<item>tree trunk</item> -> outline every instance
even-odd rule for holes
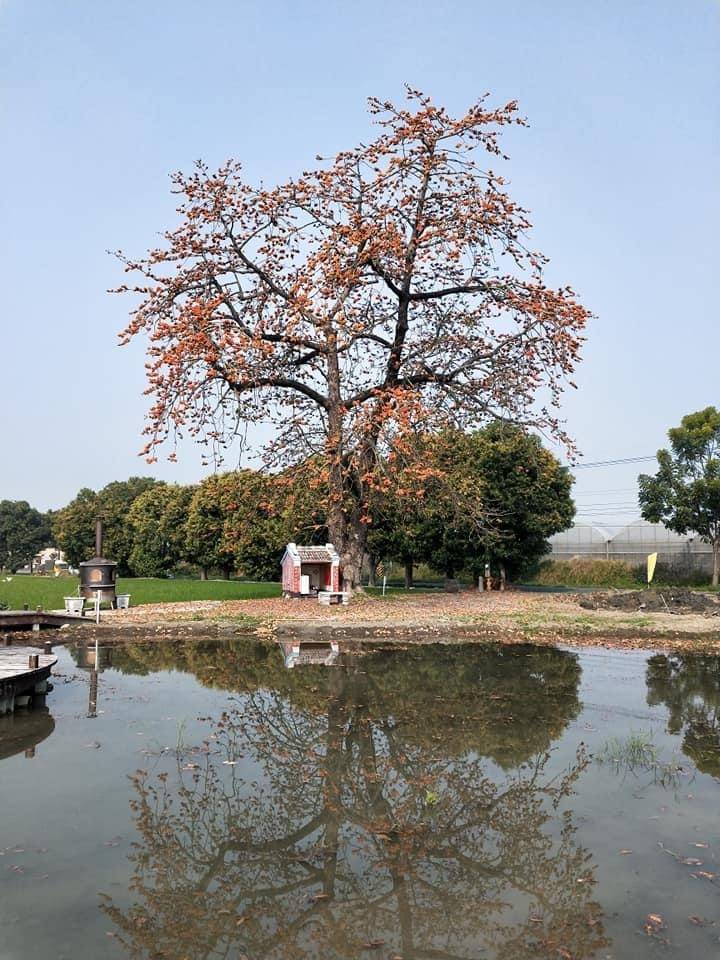
[[[410,561],[405,561],[404,568],[404,585],[407,590],[413,587],[413,564],[412,560],[408,560]]]
[[[340,556],[341,578],[341,588],[347,592],[362,592],[361,578],[362,563],[365,552],[366,530],[365,524],[359,522],[355,525],[340,511],[332,511],[333,516],[329,517],[328,526],[330,540]]]
[[[329,325],[327,332],[327,402],[325,407],[327,416],[326,450],[329,470],[327,522],[329,537],[340,557],[342,589],[346,592],[362,592],[361,575],[367,540],[367,485],[364,477],[374,462],[376,435],[367,436],[359,449],[352,450],[347,445],[347,410],[342,403],[340,366],[336,331]]]
[[[376,587],[376,578],[377,558],[371,553],[368,557],[368,587]]]
[[[719,585],[720,575],[720,540],[718,540],[713,543],[713,567],[712,584],[715,588]]]
[[[328,445],[328,454],[330,463],[327,525],[330,541],[340,556],[341,586],[344,592],[362,592],[361,576],[363,559],[366,553],[367,537],[367,524],[364,520],[367,506],[363,501],[363,486],[355,467],[349,466],[343,456],[342,447],[342,417],[338,414],[328,418],[333,422]]]
[[[447,565],[445,572],[444,590],[449,593],[455,593],[459,592],[459,584],[455,577],[456,573],[455,565]]]
[[[205,582],[208,578],[208,573],[207,568],[203,567],[201,567],[200,572],[200,580]]]

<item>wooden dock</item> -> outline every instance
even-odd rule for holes
[[[69,614],[63,611],[23,610],[8,611],[0,611],[0,632],[6,630],[11,631],[23,629],[39,630],[43,628],[58,628],[62,626],[85,622],[95,623],[94,618],[81,614]]]
[[[57,662],[57,657],[50,653],[40,653],[37,648],[22,646],[0,647],[0,715],[13,711],[16,707],[28,705],[34,696],[43,697],[47,691],[48,681],[52,668]]]

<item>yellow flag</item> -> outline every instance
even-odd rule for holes
[[[656,566],[658,555],[657,551],[649,555],[647,559],[647,581],[649,585],[653,578]]]

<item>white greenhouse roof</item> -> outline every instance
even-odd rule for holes
[[[653,552],[676,554],[682,552],[703,553],[709,547],[693,533],[680,535],[670,530],[661,523],[653,523],[643,520],[638,520],[623,526],[602,526],[590,523],[578,523],[564,531],[553,536],[549,540],[553,554],[567,556],[580,555],[645,554]]]

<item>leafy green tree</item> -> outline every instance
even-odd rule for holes
[[[208,477],[196,488],[189,510],[186,529],[186,552],[188,559],[199,565],[203,576],[213,569],[221,571],[226,578],[235,570],[246,576],[261,580],[279,580],[281,556],[288,541],[309,542],[325,542],[317,538],[327,537],[323,512],[313,491],[322,473],[305,464],[277,475],[247,469]]]
[[[133,531],[133,545],[128,560],[134,575],[146,577],[160,577],[175,569],[186,557],[187,532],[186,527],[191,503],[195,491],[195,487],[161,483],[147,489],[135,499],[128,515],[128,521]]]
[[[643,518],[652,522],[662,522],[671,530],[682,535],[693,532],[712,546],[713,558],[712,584],[717,587],[720,574],[720,411],[711,406],[683,417],[680,426],[669,430],[670,449],[660,449],[657,454],[659,468],[655,476],[643,475],[639,476],[639,500]]]
[[[125,481],[113,481],[97,493],[88,488],[82,488],[70,504],[58,511],[53,520],[53,532],[58,545],[65,553],[69,563],[74,566],[92,557],[95,552],[94,520],[98,516],[102,516],[104,529],[103,554],[118,563],[118,574],[125,577],[131,573],[129,559],[133,544],[133,530],[128,521],[128,515],[135,499],[159,482],[149,477],[132,477]]]
[[[423,511],[424,502],[413,496],[406,496],[402,489],[393,488],[376,498],[367,538],[370,573],[370,585],[374,585],[374,574],[379,560],[393,560],[403,565],[405,587],[410,588],[413,584],[413,564],[421,558],[420,537],[426,517]]]
[[[419,488],[400,474],[391,496],[380,506],[368,540],[382,555],[402,562],[425,561],[451,578],[463,569],[479,575],[487,562],[496,569],[501,565],[510,577],[530,570],[548,550],[548,537],[570,525],[574,514],[571,476],[542,445],[539,438],[512,424],[495,422],[472,434],[452,430],[423,440],[419,457],[427,467]]]
[[[232,485],[227,487],[226,516],[223,532],[223,547],[233,555],[237,569],[246,576],[261,580],[278,580],[280,576],[280,563],[284,548],[291,536],[288,518],[283,512],[282,493],[276,477],[251,470],[243,470],[231,475]]]
[[[188,559],[199,566],[202,579],[206,579],[211,570],[220,570],[225,577],[229,578],[236,565],[234,551],[225,539],[224,535],[229,505],[238,495],[233,473],[207,476],[196,488],[189,507],[186,529],[185,549]]]
[[[91,488],[82,488],[69,504],[54,513],[52,523],[53,537],[59,548],[63,551],[70,566],[76,567],[82,561],[90,558],[94,552],[94,527],[93,522],[98,510],[97,494]]]
[[[326,544],[329,539],[326,504],[328,496],[327,467],[323,457],[311,457],[298,464],[293,465],[280,473],[273,475],[273,498],[276,502],[276,512],[281,514],[288,531],[288,540],[298,543],[311,544]]]
[[[519,427],[496,421],[470,437],[467,443],[468,454],[464,462],[469,469],[473,467],[481,477],[483,506],[485,514],[482,540],[486,560],[494,567],[502,565],[511,577],[522,575],[533,568],[549,550],[548,538],[570,526],[575,513],[572,491],[573,478],[552,453],[543,447],[540,438]],[[478,550],[473,548],[467,563],[477,575],[480,571]]]
[[[125,577],[131,573],[129,559],[133,544],[133,531],[128,521],[128,515],[133,503],[142,493],[156,485],[159,481],[146,477],[132,477],[127,480],[112,482],[104,487],[98,494],[100,514],[103,518],[104,528],[104,553],[118,563],[118,574]]]
[[[1,500],[0,505],[0,569],[8,568],[13,572],[31,562],[36,553],[44,547],[49,545],[51,540],[51,530],[47,515],[30,506],[26,501]]]

